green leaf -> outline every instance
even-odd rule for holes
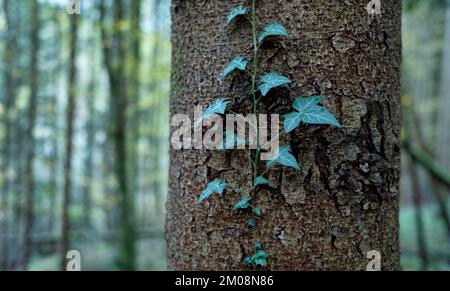
[[[230,62],[230,63],[225,69],[222,74],[222,78],[224,78],[230,73],[236,69],[243,71],[246,69],[248,62],[244,57],[237,57]]]
[[[293,108],[299,112],[302,112],[308,108],[317,105],[321,102],[322,102],[323,98],[322,96],[310,96],[312,97],[304,98],[300,98],[296,99],[293,103]]]
[[[262,214],[262,209],[258,207],[254,208],[253,209],[253,214],[254,212],[257,216],[261,216]]]
[[[325,125],[326,124],[335,126],[339,128],[341,128],[341,126],[334,116],[327,110],[323,107],[317,106],[314,107],[304,111],[302,114],[302,122],[309,124]]]
[[[264,268],[267,266],[267,259],[265,258],[259,258],[254,260],[254,265],[256,266],[260,266]]]
[[[297,112],[293,112],[285,115],[284,124],[285,133],[289,133],[295,129],[300,125],[301,119],[301,114]]]
[[[273,159],[267,162],[269,167],[275,164],[279,164],[284,166],[293,168],[297,170],[300,170],[300,166],[293,155],[290,152],[290,147],[291,146],[288,145],[281,147],[278,152],[278,155]]]
[[[277,23],[275,24],[271,24],[265,27],[259,36],[258,41],[261,42],[267,37],[272,36],[288,36],[288,34],[286,30],[283,25]]]
[[[258,252],[253,255],[251,259],[253,264],[256,266],[266,267],[267,265],[267,259],[268,255],[265,251],[259,250]]]
[[[208,198],[215,193],[222,196],[223,192],[228,184],[221,181],[222,180],[216,179],[208,184],[206,188],[201,194],[197,202],[197,204],[199,204],[204,200]]]
[[[224,114],[227,106],[230,103],[224,98],[219,98],[210,106],[206,109],[202,116],[195,124],[195,126],[199,125],[202,121],[215,114]]]
[[[234,208],[237,209],[246,209],[250,207],[251,198],[245,198],[243,199],[237,203],[235,204]]]
[[[250,256],[248,256],[244,258],[243,262],[244,266],[248,268],[252,266],[253,262],[252,261],[252,257]]]
[[[297,111],[287,114],[285,117],[285,132],[288,133],[298,127],[301,121],[307,124],[326,124],[333,125],[340,128],[341,126],[334,116],[322,106],[318,105],[324,98],[321,96],[313,96],[306,98],[299,98],[294,101],[293,108]]]
[[[255,186],[262,185],[269,185],[270,183],[271,182],[264,177],[262,176],[260,176],[256,178],[255,181]]]
[[[258,251],[263,249],[263,247],[262,243],[259,242],[255,244],[255,251]]]
[[[255,220],[253,218],[249,218],[247,221],[247,227],[252,228],[254,228],[256,225]]]
[[[234,132],[226,131],[224,135],[224,138],[217,148],[220,150],[234,149],[236,147],[247,143],[246,142],[245,140],[239,140],[237,136]]]
[[[263,76],[261,79],[262,82],[259,88],[263,96],[266,96],[269,91],[273,88],[274,88],[291,83],[291,82],[287,77],[283,76],[276,72],[272,72]]]
[[[230,22],[238,16],[241,15],[245,15],[247,12],[247,8],[243,7],[244,6],[241,6],[234,8],[230,13],[227,18],[227,25],[231,23]]]

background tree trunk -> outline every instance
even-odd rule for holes
[[[303,126],[293,134],[281,140],[281,144],[290,144],[296,157],[303,166],[301,172],[275,167],[269,176],[276,189],[259,191],[256,203],[263,207],[263,217],[256,221],[256,228],[250,231],[244,226],[248,216],[232,210],[238,198],[229,192],[219,199],[215,197],[196,207],[195,202],[208,181],[220,177],[237,184],[239,188],[250,189],[252,179],[251,170],[246,159],[247,151],[218,152],[191,150],[171,151],[170,164],[170,187],[167,205],[167,218],[168,268],[180,270],[230,270],[242,269],[242,258],[251,254],[256,241],[263,243],[269,255],[268,268],[274,270],[365,270],[369,261],[366,257],[368,251],[377,250],[382,254],[382,270],[399,270],[398,218],[399,174],[401,24],[401,1],[391,0],[382,1],[382,16],[369,16],[366,10],[367,1],[347,2],[315,0],[276,1],[262,0],[257,2],[257,14],[263,24],[281,22],[290,33],[289,38],[264,45],[261,61],[261,73],[277,70],[294,81],[289,90],[283,88],[263,99],[261,113],[287,113],[294,98],[319,94],[325,96],[324,105],[334,113],[344,126],[341,130],[324,126]],[[245,74],[238,74],[222,82],[219,76],[226,63],[238,54],[250,58],[252,49],[250,27],[244,20],[225,27],[226,16],[237,1],[191,1],[173,0],[172,9],[173,49],[171,114],[186,113],[192,115],[195,104],[206,106],[215,98],[224,96],[233,99],[233,110],[246,114],[250,112],[251,105],[249,83]]]
[[[133,195],[130,190],[129,182],[127,158],[129,152],[127,145],[128,121],[129,89],[127,80],[126,61],[127,43],[126,39],[129,21],[124,0],[117,0],[112,3],[113,22],[114,26],[112,30],[108,30],[105,26],[101,26],[102,32],[103,50],[109,81],[110,90],[111,118],[110,139],[114,144],[114,175],[117,183],[118,203],[120,207],[120,223],[117,264],[121,270],[134,270],[136,267],[136,247],[135,249],[136,235],[134,205]],[[105,24],[106,9],[104,0],[101,0],[100,4],[101,24]]]
[[[30,58],[29,81],[30,94],[28,106],[28,122],[25,135],[27,152],[25,171],[25,190],[26,194],[25,201],[25,218],[23,254],[21,262],[21,266],[25,269],[27,269],[31,254],[32,244],[32,232],[34,217],[34,194],[35,190],[34,185],[34,172],[35,146],[34,131],[36,122],[36,118],[38,91],[38,54],[40,47],[40,42],[39,33],[40,29],[39,12],[39,4],[37,0],[33,0],[31,4],[30,43],[31,41]]]
[[[71,225],[69,209],[71,200],[72,180],[72,165],[74,120],[76,109],[76,75],[77,69],[76,62],[76,58],[78,26],[78,15],[70,15],[70,31],[71,31],[69,47],[70,47],[68,86],[69,87],[68,94],[68,100],[66,116],[66,123],[67,127],[66,132],[66,146],[64,168],[64,188],[62,220],[62,230],[61,253],[61,270],[66,270],[66,255],[69,250]]]
[[[437,147],[437,160],[444,170],[449,171],[450,169],[450,151],[447,149],[450,141],[450,132],[447,127],[450,123],[450,116],[448,113],[448,109],[450,106],[450,91],[448,88],[450,80],[450,51],[447,49],[443,51],[442,60],[442,68],[439,93],[440,103],[438,115],[438,124]],[[445,33],[443,47],[448,48],[450,47],[450,1],[448,1],[446,12]]]
[[[2,154],[1,165],[0,176],[1,186],[1,208],[0,210],[2,214],[2,226],[1,230],[3,234],[2,242],[2,249],[0,255],[0,270],[7,270],[9,262],[9,251],[8,247],[9,243],[8,238],[9,231],[10,199],[10,173],[11,135],[11,118],[10,114],[11,108],[15,101],[15,94],[16,90],[13,72],[17,44],[14,37],[14,31],[12,23],[10,6],[11,4],[9,0],[5,0],[3,3],[3,7],[5,15],[6,32],[5,41],[6,45],[3,54],[3,61],[5,64],[6,69],[3,70],[3,74],[5,91],[4,99],[2,103],[4,114],[2,120],[2,125],[4,132],[4,139],[1,146]]]

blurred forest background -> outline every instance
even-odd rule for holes
[[[65,269],[66,250],[73,249],[81,251],[82,270],[165,270],[164,205],[167,186],[171,46],[170,41],[170,0],[82,0],[82,15],[72,16],[66,13],[66,0],[0,0],[0,270],[52,270]],[[450,177],[450,0],[404,0],[403,33],[403,94],[402,98],[404,126],[402,134],[401,236],[402,266],[404,270],[450,270],[450,228],[449,209]]]

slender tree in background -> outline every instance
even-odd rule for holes
[[[9,171],[10,167],[11,145],[11,121],[10,112],[15,100],[15,88],[13,72],[14,62],[15,58],[16,46],[12,24],[10,5],[11,5],[10,0],[5,0],[3,4],[6,26],[5,48],[3,52],[4,71],[3,72],[4,83],[5,92],[3,102],[3,115],[2,124],[4,131],[4,139],[2,143],[2,151],[1,178],[1,211],[3,215],[2,228],[3,237],[0,264],[0,268],[7,271],[8,263],[9,228],[8,230],[9,223],[10,187],[10,176]]]
[[[87,104],[88,108],[88,120],[86,123],[87,141],[86,148],[87,146],[87,151],[84,163],[85,173],[84,177],[85,179],[83,186],[83,225],[87,227],[91,226],[92,203],[92,199],[94,180],[94,161],[95,139],[96,124],[95,101],[95,97],[96,87],[95,83],[97,80],[95,77],[95,72],[93,72],[92,79],[88,86],[88,91],[86,95]]]
[[[76,111],[76,97],[77,93],[76,76],[77,68],[76,64],[77,48],[78,22],[78,15],[70,15],[70,45],[69,43],[70,50],[69,65],[68,88],[68,100],[66,116],[66,122],[67,126],[66,133],[66,147],[64,167],[64,194],[63,198],[62,227],[61,256],[61,270],[65,270],[66,266],[66,255],[69,249],[71,224],[69,210],[71,198],[72,182],[72,165],[73,143],[74,119]]]
[[[129,183],[127,157],[128,153],[127,146],[127,132],[128,120],[127,116],[129,93],[126,70],[126,54],[127,46],[126,37],[128,29],[129,21],[126,16],[125,2],[122,0],[114,1],[111,9],[113,14],[112,21],[112,29],[105,27],[106,13],[105,0],[100,0],[101,29],[103,48],[105,66],[108,74],[110,90],[111,121],[110,134],[110,140],[114,145],[114,175],[117,183],[118,203],[120,210],[119,248],[117,262],[119,268],[123,270],[135,270],[135,246],[136,234],[134,212],[134,198],[130,190]]]
[[[328,106],[334,109],[343,127],[341,131],[319,127],[302,127],[292,136],[282,138],[281,144],[290,144],[296,157],[303,166],[301,171],[277,168],[271,170],[269,176],[275,190],[262,190],[257,194],[255,204],[262,205],[263,215],[253,232],[244,227],[248,217],[232,209],[237,197],[227,192],[220,198],[196,207],[195,202],[207,183],[220,175],[244,190],[250,190],[251,170],[246,159],[247,152],[235,151],[228,153],[205,151],[170,151],[170,188],[168,197],[166,226],[169,269],[184,270],[234,270],[243,268],[242,259],[253,252],[252,248],[256,242],[261,242],[269,254],[268,268],[274,270],[365,270],[369,261],[367,254],[372,250],[380,251],[382,270],[399,270],[398,224],[400,155],[399,139],[400,129],[401,1],[383,0],[383,15],[375,17],[367,13],[366,2],[356,3],[349,7],[347,3],[334,1],[299,0],[278,2],[262,0],[257,2],[258,16],[262,23],[281,22],[291,34],[280,46],[276,43],[266,45],[261,56],[261,73],[280,70],[296,83],[291,86],[292,95],[282,90],[260,101],[264,112],[286,113],[292,97],[323,95]],[[250,26],[244,23],[225,27],[225,15],[236,3],[215,0],[207,2],[174,0],[172,4],[172,23],[173,63],[172,88],[179,88],[171,95],[171,114],[192,113],[196,104],[207,105],[217,96],[231,98],[238,107],[231,110],[250,114],[251,99],[238,84],[245,84],[246,75],[238,75],[232,80],[221,82],[219,77],[224,65],[236,55],[248,56],[249,52]],[[180,65],[180,60],[189,60]]]
[[[152,175],[149,182],[148,192],[152,193],[155,202],[153,212],[158,213],[161,209],[157,199],[161,196],[159,185],[159,163],[158,163],[160,154],[159,150],[160,138],[159,132],[161,117],[162,113],[159,108],[161,101],[158,95],[160,91],[159,84],[159,80],[156,78],[152,78],[149,84],[149,89],[155,97],[154,96],[154,101],[150,110],[152,114],[148,116],[149,124],[151,124],[148,135],[149,151],[149,161],[153,161],[149,165],[149,171]],[[151,72],[157,72],[159,69],[159,58],[161,51],[161,44],[159,41],[155,41],[154,45],[152,46],[150,62]],[[153,19],[153,26],[155,30],[154,35],[155,40],[159,40],[160,36],[157,29],[160,19],[157,12],[161,1],[159,0],[154,0],[152,9],[156,12]]]
[[[440,101],[438,116],[438,139],[436,144],[438,161],[445,171],[450,171],[450,151],[447,149],[450,142],[450,130],[448,130],[448,126],[450,123],[450,114],[448,114],[448,109],[450,106],[450,92],[449,88],[450,80],[450,12],[450,1],[447,1],[444,41],[443,47],[445,48],[442,55],[442,68],[439,93]]]
[[[25,201],[25,207],[24,211],[25,215],[24,241],[21,265],[24,269],[27,269],[31,254],[32,248],[32,234],[34,218],[34,194],[35,190],[34,185],[34,171],[35,149],[35,144],[34,133],[36,121],[38,90],[38,54],[40,47],[40,40],[39,36],[40,26],[39,12],[40,12],[38,0],[31,0],[30,19],[30,29],[30,54],[29,73],[28,78],[29,82],[30,94],[28,104],[27,126],[25,136],[27,148],[26,152],[25,181],[26,186],[25,189],[26,196]]]
[[[133,193],[134,197],[137,197],[139,171],[138,148],[140,133],[140,114],[139,110],[140,90],[140,84],[141,40],[141,0],[134,0],[131,4],[131,22],[130,33],[128,37],[130,44],[130,49],[127,58],[128,65],[127,68],[128,86],[130,102],[129,111],[129,153],[129,177],[130,179],[129,184],[131,188],[130,192]]]

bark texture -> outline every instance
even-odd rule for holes
[[[369,16],[365,8],[369,1],[361,0],[338,1],[312,0],[277,1],[261,0],[257,2],[257,14],[262,24],[281,22],[290,33],[289,37],[267,42],[263,47],[260,60],[262,74],[275,70],[287,76],[294,82],[288,88],[273,90],[260,104],[260,113],[288,113],[294,99],[302,96],[321,95],[325,97],[324,105],[335,114],[343,126],[341,130],[326,126],[303,126],[280,140],[281,144],[290,144],[297,159],[304,166],[300,172],[276,166],[268,175],[276,189],[262,189],[253,203],[263,208],[263,217],[256,220],[256,229],[246,229],[245,223],[250,214],[234,211],[233,206],[239,199],[238,195],[227,192],[220,198],[214,196],[198,207],[194,203],[207,183],[215,178],[226,179],[245,189],[251,189],[252,175],[246,152],[238,150],[223,152],[193,150],[171,151],[170,166],[170,187],[167,205],[167,218],[168,268],[174,270],[243,270],[242,259],[252,254],[255,242],[262,242],[269,255],[268,270],[365,270],[369,260],[366,256],[368,251],[377,250],[382,254],[382,270],[399,270],[398,220],[399,172],[401,23],[401,1],[391,0],[382,1],[382,16]],[[173,0],[172,9],[173,74],[172,79],[171,114],[185,113],[193,115],[194,105],[210,105],[215,98],[223,96],[233,100],[232,110],[246,114],[251,112],[251,100],[248,76],[244,72],[221,81],[219,76],[226,64],[237,55],[252,57],[251,27],[242,18],[228,27],[225,26],[226,16],[233,7],[246,1],[191,1]]]

